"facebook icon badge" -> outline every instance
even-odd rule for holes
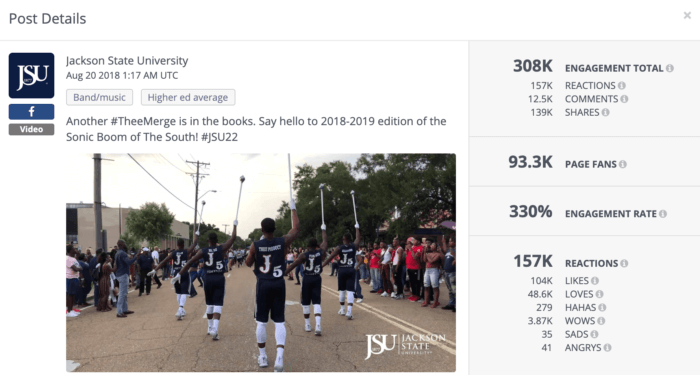
[[[9,104],[9,120],[54,120],[54,104]]]
[[[9,56],[9,94],[10,98],[18,99],[35,98],[54,98],[54,55],[51,53],[11,53]]]

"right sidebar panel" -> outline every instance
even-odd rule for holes
[[[470,369],[471,375],[521,373],[544,374],[699,374],[700,330],[700,165],[700,42],[471,42],[470,47],[470,149],[469,181],[470,225],[469,259]]]

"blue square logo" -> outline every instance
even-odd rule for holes
[[[9,56],[9,94],[10,98],[21,99],[50,98],[54,98],[54,55],[51,53],[11,53]]]
[[[9,120],[54,120],[54,104],[9,104]]]

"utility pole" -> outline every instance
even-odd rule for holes
[[[102,209],[101,188],[101,154],[94,154],[94,201],[93,205],[95,220],[95,238],[96,242],[95,247],[96,249],[103,248],[102,233],[102,214],[101,207]]]
[[[187,173],[190,175],[195,175],[195,210],[193,226],[192,238],[194,239],[194,235],[196,230],[197,225],[197,220],[198,208],[197,206],[199,197],[198,194],[198,187],[200,182],[203,177],[209,174],[200,174],[200,165],[205,166],[211,165],[209,163],[205,163],[198,161],[187,161],[187,163],[196,164],[197,170],[196,168],[196,173]]]
[[[225,229],[224,233],[227,234],[227,227],[231,225],[229,224],[224,224],[222,225],[226,228]]]

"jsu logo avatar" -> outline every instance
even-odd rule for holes
[[[43,80],[40,76],[41,74],[41,69],[39,65],[33,65],[35,66],[27,65],[19,65],[19,87],[16,91],[20,91],[24,85],[31,86],[38,82],[44,82],[48,77],[48,71],[49,65],[43,65],[44,71],[44,76]]]
[[[51,53],[13,53],[9,55],[9,94],[10,98],[54,98],[54,55]]]

